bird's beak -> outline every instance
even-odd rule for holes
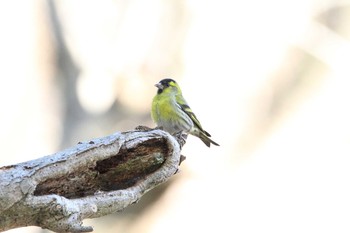
[[[158,83],[154,85],[159,89],[163,89],[164,86],[160,83]]]

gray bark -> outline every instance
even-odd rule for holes
[[[166,181],[177,172],[180,161],[180,155],[181,147],[175,138],[162,130],[157,130],[132,131],[113,134],[109,136],[92,140],[88,142],[79,143],[74,147],[34,160],[14,165],[0,167],[0,231],[20,227],[33,225],[59,232],[88,232],[94,230],[89,226],[82,226],[82,220],[88,218],[95,218],[122,210],[129,205],[138,201],[142,195],[159,184]]]

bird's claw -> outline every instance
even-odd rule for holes
[[[187,138],[188,135],[185,132],[184,134],[181,130],[181,132],[176,133],[173,135],[176,139],[180,145],[180,149],[183,149],[181,148],[185,145]]]

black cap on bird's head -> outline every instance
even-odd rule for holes
[[[157,93],[159,94],[163,92],[163,90],[170,86],[176,86],[176,81],[172,79],[168,78],[166,79],[164,79],[159,82],[160,83],[155,84],[155,85],[158,89]]]

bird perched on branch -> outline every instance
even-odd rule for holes
[[[220,145],[210,139],[211,135],[203,129],[200,123],[195,115],[183,97],[181,90],[177,82],[171,79],[164,79],[155,85],[158,89],[156,96],[153,98],[151,116],[152,114],[152,118],[158,127],[162,127],[163,129],[171,134],[175,134],[181,132],[188,133],[197,137],[201,139],[209,148],[211,144],[218,146]]]

